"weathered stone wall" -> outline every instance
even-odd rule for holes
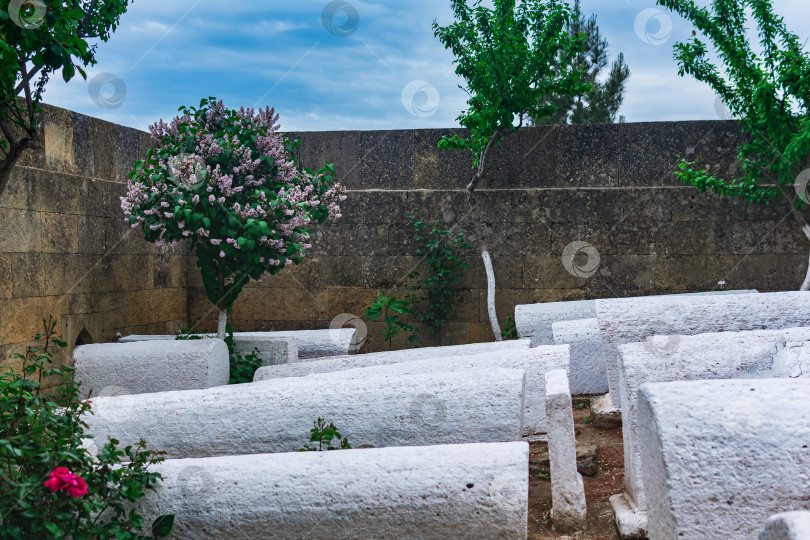
[[[785,206],[756,207],[739,200],[718,198],[679,184],[672,174],[677,155],[688,156],[720,173],[730,172],[741,136],[734,122],[682,122],[528,128],[507,139],[491,160],[491,175],[477,193],[498,283],[498,314],[502,322],[518,303],[705,290],[717,288],[756,288],[763,291],[796,289],[802,281],[809,247]],[[44,313],[60,317],[60,334],[72,346],[77,340],[108,341],[117,333],[173,333],[188,320],[201,329],[212,329],[216,313],[205,296],[194,260],[181,249],[157,249],[143,241],[140,231],[129,233],[118,206],[132,162],[145,152],[148,134],[47,106],[44,125],[45,149],[25,155],[0,203],[0,337],[6,356],[24,348]],[[236,330],[325,328],[341,312],[360,316],[380,291],[397,297],[407,293],[408,273],[419,265],[407,216],[418,208],[426,219],[440,218],[474,233],[464,185],[470,177],[470,156],[460,151],[438,151],[436,143],[448,130],[401,130],[397,131],[302,133],[301,160],[312,167],[331,157],[348,191],[341,220],[313,229],[313,248],[303,264],[244,290],[234,309]],[[478,255],[473,251],[466,257],[472,266],[459,286],[457,317],[441,334],[422,333],[424,345],[475,342],[493,339],[487,322],[484,271]],[[574,241],[588,242],[599,255],[599,266],[591,277],[575,277],[562,264],[563,249]],[[388,348],[378,335],[380,324],[369,324],[369,351]],[[393,347],[405,347],[404,337],[396,338]],[[574,260],[582,267],[587,253]]]
[[[734,122],[700,121],[528,128],[508,138],[491,160],[491,174],[477,194],[486,229],[486,240],[492,254],[498,286],[497,307],[501,322],[521,303],[711,290],[717,288],[756,288],[764,291],[796,289],[802,283],[809,246],[784,205],[754,206],[740,200],[716,197],[681,184],[672,174],[679,155],[689,157],[717,173],[734,174],[736,148],[742,137]],[[236,328],[246,330],[325,327],[340,313],[360,315],[380,292],[397,296],[406,295],[407,273],[418,266],[407,216],[418,208],[426,218],[439,218],[474,233],[465,188],[470,176],[470,156],[460,151],[437,151],[436,143],[449,129],[363,132],[302,133],[301,161],[313,167],[330,157],[348,190],[342,220],[315,229],[312,253],[301,266],[246,289],[235,307]],[[469,254],[470,269],[458,288],[457,317],[439,336],[423,332],[423,344],[451,344],[492,340],[486,312],[485,274],[478,254]],[[599,255],[599,267],[591,277],[579,277],[567,271],[562,262],[564,248],[574,241],[587,242]],[[189,267],[189,310],[192,320],[206,319],[204,326],[212,328],[214,315],[202,289],[195,265]],[[369,324],[370,351],[388,347],[377,334],[380,324]],[[574,260],[587,274],[587,249]],[[397,336],[394,347],[405,347],[404,336]]]
[[[44,149],[27,151],[14,170],[7,189],[0,197],[0,343],[5,365],[19,365],[10,355],[23,352],[41,326],[42,317],[51,314],[58,318],[57,335],[69,344],[65,355],[59,354],[58,361],[69,360],[77,340],[81,343],[110,341],[116,333],[173,332],[187,320],[185,258],[181,249],[157,249],[144,241],[141,231],[131,233],[122,216],[119,199],[126,191],[126,177],[134,162],[145,150],[148,138],[146,133],[53,107],[44,107]]]

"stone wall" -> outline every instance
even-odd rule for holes
[[[14,170],[7,189],[0,197],[0,314],[0,342],[6,365],[19,365],[10,355],[24,352],[34,334],[41,330],[41,317],[53,314],[58,320],[57,335],[69,344],[65,353],[58,356],[59,363],[70,358],[75,343],[111,341],[117,334],[175,332],[187,319],[186,260],[181,249],[157,249],[144,241],[140,231],[131,233],[121,214],[119,199],[126,191],[126,176],[148,142],[146,133],[53,107],[45,107],[43,123],[44,149],[27,151]]]
[[[672,174],[678,155],[689,157],[717,173],[734,174],[736,148],[742,137],[734,122],[699,121],[528,128],[508,138],[491,160],[491,174],[477,195],[486,229],[485,238],[492,254],[498,286],[497,309],[501,322],[521,303],[710,290],[717,288],[756,288],[764,291],[796,289],[802,283],[809,246],[784,205],[755,207],[741,200],[716,197],[681,184]],[[348,192],[341,221],[315,228],[312,252],[300,267],[246,288],[235,307],[236,329],[253,330],[325,327],[342,312],[360,316],[380,291],[397,297],[407,293],[408,273],[419,266],[407,217],[418,208],[426,218],[440,218],[473,233],[473,225],[464,188],[471,175],[469,155],[459,151],[437,151],[436,143],[449,129],[364,132],[300,133],[302,162],[312,167],[331,157]],[[457,295],[457,319],[438,334],[423,333],[423,345],[467,343],[492,339],[486,312],[485,274],[478,254],[469,254],[470,267]],[[214,313],[205,297],[195,266],[189,263],[189,310],[191,318],[212,329]],[[568,272],[561,261],[565,247],[576,241],[589,244],[574,260],[582,272]],[[369,351],[388,347],[377,334],[381,325],[369,324]],[[591,277],[576,276],[590,273],[587,258],[598,252],[599,264]],[[393,347],[405,347],[404,339],[395,339]]]
[[[741,136],[734,122],[680,122],[528,128],[508,138],[491,160],[491,174],[477,194],[498,283],[498,315],[502,322],[519,303],[706,290],[721,288],[757,288],[763,291],[797,289],[803,278],[809,246],[783,204],[768,208],[708,195],[678,183],[672,174],[677,155],[688,156],[720,173],[730,172]],[[148,145],[148,134],[49,106],[44,121],[45,149],[25,155],[0,202],[0,218],[6,225],[0,234],[0,344],[7,356],[24,349],[42,316],[52,313],[60,319],[59,333],[68,343],[109,341],[118,333],[172,333],[189,321],[200,329],[213,329],[216,312],[205,297],[195,260],[179,248],[156,249],[143,241],[140,231],[130,233],[122,218],[118,198],[125,193],[126,174]],[[361,315],[378,294],[406,295],[409,271],[420,267],[407,216],[418,208],[426,219],[440,218],[473,234],[473,224],[464,187],[470,176],[470,156],[460,151],[437,151],[436,142],[450,130],[403,130],[395,131],[300,133],[302,162],[312,167],[331,157],[348,191],[341,220],[313,229],[313,248],[302,265],[245,288],[234,309],[236,330],[326,328],[339,313]],[[480,257],[472,251],[466,258],[471,266],[459,287],[456,318],[440,334],[422,333],[423,345],[491,341],[486,309],[485,279]],[[588,275],[587,256],[597,251],[600,263],[591,277],[577,277],[562,265],[563,250],[577,240],[589,244],[574,262]],[[369,351],[390,347],[377,334],[381,325],[369,324]],[[404,339],[396,338],[393,347],[405,347]]]

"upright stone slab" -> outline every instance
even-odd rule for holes
[[[533,346],[554,344],[553,331],[552,326],[554,322],[594,318],[596,314],[594,300],[579,300],[575,301],[554,302],[520,305],[515,306],[515,323],[518,334],[521,338],[530,338]]]
[[[487,539],[527,539],[528,503],[528,443],[513,443],[452,445],[234,456],[164,461],[150,469],[164,476],[155,492],[149,492],[136,504],[148,524],[163,514],[175,514],[172,539],[221,539],[366,538],[387,539],[414,538],[443,540],[460,537]]]
[[[604,394],[609,391],[607,376],[599,331],[598,322],[596,318],[554,322],[552,326],[554,344],[559,345],[566,344],[570,345],[571,367],[571,393],[575,395],[587,395]]]
[[[523,436],[531,440],[545,440],[548,429],[545,400],[546,372],[555,369],[569,370],[569,349],[567,345],[561,346],[543,346],[530,349],[514,348],[503,351],[466,356],[460,356],[394,363],[312,375],[306,378],[323,380],[322,385],[328,386],[330,382],[339,379],[350,379],[361,380],[368,377],[386,377],[393,380],[419,374],[476,370],[483,370],[490,368],[520,369],[526,371],[526,397],[524,405],[524,419]],[[257,374],[258,379],[269,376],[270,373],[286,372],[301,365],[316,362],[308,362],[289,366],[278,366],[271,368],[261,368]]]
[[[645,383],[695,380],[792,377],[792,362],[784,360],[781,365],[774,359],[781,354],[796,355],[799,348],[795,342],[810,341],[810,328],[794,328],[783,330],[767,330],[713,333],[685,336],[661,337],[662,341],[677,345],[670,350],[650,348],[648,343],[636,343],[620,345],[620,389],[625,398],[622,402],[625,492],[610,498],[620,535],[624,538],[645,538],[647,530],[647,498],[642,477],[641,456],[639,442],[638,389]],[[792,344],[788,353],[780,352],[786,350],[786,344]],[[810,377],[809,371],[804,377]]]
[[[578,300],[574,301],[553,302],[521,305],[515,307],[515,322],[518,333],[521,338],[532,338],[532,346],[541,345],[549,345],[554,343],[552,326],[554,322],[594,318],[596,314],[594,300]],[[687,293],[668,296],[684,296],[756,293],[756,290],[731,290],[727,291],[711,291],[699,293]]]
[[[621,408],[622,398],[619,386],[618,345],[626,343],[647,342],[650,348],[666,354],[676,347],[677,343],[659,340],[654,336],[691,335],[712,332],[791,328],[810,325],[810,292],[781,292],[757,294],[698,295],[675,295],[634,298],[595,300],[612,401],[615,407]]]
[[[810,539],[810,511],[792,511],[772,515],[767,521],[759,536],[759,540],[805,540]]]
[[[355,328],[340,329],[261,332],[234,332],[234,341],[238,351],[249,353],[252,349],[240,345],[241,341],[254,342],[265,340],[269,342],[292,338],[296,339],[297,359],[315,358],[348,354],[355,334]],[[119,338],[119,342],[127,342],[151,340],[171,340],[177,337],[173,335],[131,335]],[[284,358],[271,358],[267,359],[267,365],[273,365],[284,363]],[[212,334],[204,334],[210,338]]]
[[[301,370],[302,374],[318,365],[313,362],[325,362],[319,365],[327,366],[326,361],[343,366],[347,369],[414,360],[496,352],[513,349],[529,349],[532,343],[529,339],[501,341],[448,346],[424,347],[369,353],[331,356],[316,358],[299,358],[298,362],[304,365],[291,368]]]
[[[200,340],[179,340],[152,342],[92,344],[76,346],[73,353],[75,380],[80,381],[80,389],[84,397],[128,394],[137,394],[178,390],[209,388],[228,384],[230,372],[228,350],[224,341],[216,339]]]
[[[94,413],[85,419],[97,441],[113,437],[125,445],[144,439],[152,446],[167,452],[169,458],[203,457],[296,451],[309,441],[309,431],[318,416],[334,423],[355,447],[420,446],[451,443],[516,441],[521,438],[525,374],[510,368],[422,374],[392,378],[383,377],[325,380],[314,378],[283,379],[208,389],[94,399]]]
[[[639,392],[639,430],[642,460],[642,471],[649,502],[649,538],[682,538],[755,539],[766,519],[773,514],[787,509],[810,510],[810,409],[807,405],[810,394],[810,379],[761,379],[757,380],[719,380],[644,384]]]
[[[552,520],[555,530],[559,532],[572,532],[584,529],[586,524],[586,504],[583,480],[577,469],[576,456],[576,444],[572,400],[566,370],[557,369],[546,373],[546,401],[548,420],[548,446],[552,499]]]
[[[353,355],[337,356],[299,361],[298,363],[260,368],[254,375],[254,381],[285,377],[298,377],[321,373],[329,373],[367,367],[396,364],[404,362],[467,356],[485,356],[490,357],[517,352],[526,352],[530,350],[529,340],[515,340],[498,344],[480,344],[412,349]],[[552,353],[561,349],[540,349]]]

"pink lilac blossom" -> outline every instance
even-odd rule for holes
[[[342,186],[327,184],[324,175],[299,168],[290,155],[284,138],[278,131],[278,115],[270,108],[255,110],[242,108],[235,112],[240,131],[220,129],[235,121],[221,102],[211,102],[209,108],[195,117],[185,114],[167,123],[162,120],[150,127],[155,149],[134,178],[130,179],[126,196],[121,198],[121,207],[132,228],[145,227],[161,242],[176,243],[178,239],[190,238],[195,244],[205,238],[214,247],[225,244],[218,254],[220,258],[236,255],[241,248],[235,237],[228,237],[222,224],[212,224],[186,230],[188,211],[210,216],[210,204],[219,203],[216,212],[235,217],[243,228],[237,231],[240,237],[245,236],[249,220],[265,221],[271,233],[252,238],[263,255],[258,261],[266,267],[282,267],[293,263],[291,257],[301,257],[310,246],[307,226],[316,221],[341,217],[339,203],[345,199]],[[162,211],[175,206],[191,208],[182,212]],[[230,164],[222,168],[222,156],[227,150]],[[244,132],[256,134],[241,141],[240,134]],[[271,169],[266,162],[268,157],[274,165]]]

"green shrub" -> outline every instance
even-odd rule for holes
[[[234,384],[251,383],[256,372],[262,365],[263,361],[257,348],[255,348],[250,354],[243,356],[235,350],[235,345],[231,323],[229,321],[226,325],[226,334],[224,340],[228,348],[229,354],[230,373],[229,384]],[[203,339],[202,335],[193,333],[193,327],[187,326],[177,333],[175,339],[180,340],[188,340]]]
[[[47,321],[43,319],[44,331],[34,338],[42,344],[29,347],[25,353],[12,356],[22,361],[21,373],[10,370],[0,375],[0,539],[59,538],[84,539],[146,539],[169,535],[174,516],[160,516],[147,535],[142,532],[143,518],[129,504],[146,495],[145,490],[154,490],[162,476],[148,470],[151,465],[163,461],[162,453],[148,450],[145,441],[120,449],[118,441],[110,438],[94,458],[82,442],[91,436],[85,432],[87,425],[80,417],[91,411],[91,401],[81,401],[78,384],[71,379],[72,368],[52,368],[52,347],[66,347],[65,343],[54,338],[56,322],[51,316]],[[54,375],[61,377],[61,383],[53,397],[41,392],[42,379]]]
[[[514,316],[510,314],[504,322],[504,328],[502,331],[502,338],[505,340],[513,340],[518,339],[518,334],[516,326]]]
[[[310,443],[317,443],[317,447],[304,444],[303,448],[299,449],[300,452],[311,451],[343,450],[352,448],[348,441],[348,438],[344,438],[337,430],[334,423],[327,424],[325,420],[319,417],[314,423],[314,427],[310,431]],[[334,439],[340,441],[339,447],[332,447],[331,444]]]
[[[459,258],[460,251],[470,250],[472,246],[467,242],[466,231],[452,232],[438,218],[431,224],[422,220],[417,211],[409,217],[416,235],[414,239],[417,245],[415,255],[423,258],[429,269],[426,277],[422,277],[409,290],[423,293],[417,300],[427,306],[418,319],[430,328],[439,329],[456,315],[452,307],[454,293],[453,284],[463,277],[463,271],[470,266]],[[417,269],[408,274],[413,279],[421,276]]]
[[[389,341],[401,331],[405,331],[408,336],[407,341],[412,344],[416,343],[419,339],[419,329],[416,327],[400,319],[400,315],[409,315],[411,311],[412,300],[409,298],[398,299],[395,297],[390,297],[380,294],[375,302],[369,307],[365,311],[366,316],[373,322],[381,319],[385,323],[385,327],[379,332],[383,337],[385,341]]]

